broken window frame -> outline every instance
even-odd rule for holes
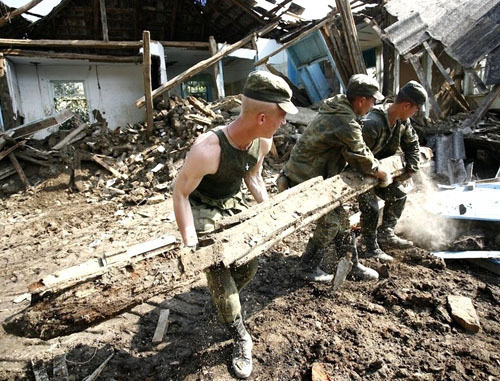
[[[61,111],[64,109],[68,109],[72,111],[76,117],[71,120],[78,121],[78,123],[89,122],[91,118],[89,111],[89,105],[87,97],[88,92],[86,86],[86,80],[50,80],[51,95],[52,103],[53,110],[56,112]],[[83,94],[61,94],[59,97],[56,93],[56,84],[69,84],[71,83],[76,83],[81,84],[81,89],[83,90]],[[59,107],[57,100],[63,98],[67,98],[62,100],[64,102],[69,102],[70,104],[75,101],[78,105],[78,103],[83,102],[83,104],[76,107]]]

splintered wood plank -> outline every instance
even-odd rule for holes
[[[204,239],[205,246],[194,252],[190,249],[174,250],[156,249],[137,262],[123,260],[100,275],[76,283],[74,278],[65,289],[64,284],[32,295],[32,306],[3,321],[3,327],[7,332],[25,336],[47,339],[81,330],[116,315],[153,296],[165,293],[198,280],[205,268],[220,264],[245,263],[263,253],[282,238],[314,221],[343,202],[356,196],[377,184],[377,180],[351,171],[325,180],[312,179],[286,191],[247,211],[240,220],[233,219],[231,224],[217,226],[220,230]],[[403,173],[405,166],[401,156],[393,156],[380,162],[394,176]],[[109,262],[117,259],[107,256],[105,260]]]

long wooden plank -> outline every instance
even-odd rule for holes
[[[187,70],[171,79],[161,86],[153,91],[152,93],[153,99],[174,87],[178,84],[188,79],[216,63],[229,54],[250,42],[254,37],[254,31],[241,40],[224,48],[216,54],[205,60],[201,61]],[[279,23],[275,22],[263,28],[256,32],[258,36],[264,35],[274,29]],[[143,107],[145,103],[145,97],[142,97],[136,101],[136,106],[139,108]]]
[[[152,257],[169,250],[175,247],[176,239],[174,236],[165,236],[132,246],[124,251],[99,258],[92,259],[78,265],[67,268],[46,276],[36,282],[32,283],[29,287],[30,292],[40,294],[47,292],[53,292],[97,276],[113,268],[122,266],[126,264]]]
[[[14,39],[0,38],[0,46],[13,47],[27,47],[31,48],[36,47],[49,47],[72,48],[82,48],[105,49],[138,49],[143,46],[141,41],[113,41],[91,40],[63,40],[41,39],[37,40],[29,39]],[[166,40],[163,44],[167,44]]]
[[[161,247],[156,250],[166,255],[156,255],[150,260],[138,260],[125,271],[106,272],[106,277],[95,277],[85,282],[75,278],[68,282],[69,287],[61,288],[64,284],[54,287],[48,292],[38,292],[32,295],[32,306],[9,318],[2,325],[7,332],[32,337],[40,337],[46,339],[80,330],[117,314],[144,300],[156,295],[168,292],[199,279],[201,271],[216,264],[244,263],[261,254],[279,239],[313,221],[345,200],[354,197],[363,190],[367,190],[376,184],[376,180],[351,172],[347,172],[341,175],[316,183],[314,187],[296,189],[298,186],[280,194],[280,202],[269,200],[261,204],[265,207],[260,209],[258,214],[235,226],[212,235],[210,245],[196,251],[184,250],[177,254]],[[404,167],[402,158],[397,156],[382,160],[385,167],[390,169],[394,176],[402,172]]]
[[[103,55],[91,54],[69,53],[65,53],[51,52],[28,50],[10,49],[3,50],[4,55],[9,56],[34,57],[38,57],[60,59],[85,60],[88,60],[92,62],[110,62],[133,63],[138,63],[142,60],[137,56],[121,56]]]
[[[31,135],[36,132],[41,130],[61,124],[72,117],[73,113],[69,110],[64,110],[62,111],[43,118],[25,124],[14,128],[9,131],[14,131],[13,138],[19,138]]]

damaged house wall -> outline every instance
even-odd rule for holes
[[[109,64],[102,63],[98,64],[70,61],[43,59],[37,59],[38,63],[34,63],[33,58],[12,58],[17,74],[17,83],[19,87],[19,96],[14,101],[22,106],[24,124],[54,113],[54,96],[53,85],[54,81],[81,81],[84,85],[88,113],[91,123],[95,120],[92,114],[92,110],[98,110],[110,129],[129,123],[135,123],[144,120],[144,111],[131,106],[136,98],[143,94],[142,65],[117,63]],[[51,132],[45,131],[35,136],[38,138],[42,138]]]

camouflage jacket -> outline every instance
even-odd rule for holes
[[[364,142],[362,136],[362,128],[357,116],[354,112],[350,103],[345,95],[337,95],[325,100],[316,117],[311,121],[292,151],[289,159],[284,168],[284,172],[293,183],[300,183],[316,176],[322,176],[326,178],[339,174],[345,167],[347,163],[355,169],[365,174],[373,174],[378,166],[378,162]]]
[[[418,136],[411,124],[410,120],[401,121],[397,120],[394,126],[389,126],[389,121],[387,111],[390,104],[385,104],[373,108],[371,112],[367,114],[363,120],[363,137],[367,145],[371,150],[377,159],[385,158],[393,155],[400,149],[404,152],[407,169],[416,172],[419,168],[419,147]]]

